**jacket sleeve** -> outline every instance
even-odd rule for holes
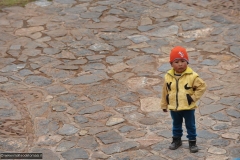
[[[207,86],[205,82],[199,77],[197,77],[194,81],[193,85],[194,93],[195,94],[191,95],[191,97],[193,100],[195,102],[199,100],[206,90]]]
[[[162,91],[161,102],[161,108],[163,109],[167,109],[168,108],[168,104],[166,99],[167,93],[166,83],[164,80],[164,83],[162,87]]]

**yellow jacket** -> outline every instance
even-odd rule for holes
[[[200,98],[202,96],[206,89],[206,83],[199,77],[197,73],[193,71],[190,67],[186,67],[188,68],[182,73],[180,78],[178,80],[174,75],[174,70],[172,69],[167,72],[165,76],[165,81],[162,90],[161,108],[163,109],[176,110],[174,111],[181,110],[189,110],[197,108],[196,103]]]

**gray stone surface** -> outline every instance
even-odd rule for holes
[[[0,117],[0,152],[38,152],[43,153],[45,159],[57,160],[62,159],[106,159],[110,160],[123,159],[148,159],[156,160],[169,159],[190,160],[231,159],[239,157],[240,98],[239,91],[239,76],[240,36],[239,5],[237,1],[201,0],[172,1],[162,0],[104,0],[100,1],[86,0],[39,0],[27,4],[23,7],[19,6],[7,7],[1,6],[0,19]],[[198,153],[191,154],[188,148],[186,128],[183,124],[183,144],[178,150],[168,150],[172,137],[172,121],[169,113],[162,112],[160,104],[164,74],[172,67],[169,63],[169,54],[172,48],[177,45],[183,46],[187,49],[190,61],[189,66],[193,68],[207,84],[207,90],[198,103],[198,107],[195,112],[197,131],[197,144],[200,149]]]

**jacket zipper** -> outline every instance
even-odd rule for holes
[[[179,105],[178,100],[178,93],[179,91],[178,82],[180,78],[178,79],[176,79],[176,90],[177,88],[176,97],[176,110],[177,110]]]

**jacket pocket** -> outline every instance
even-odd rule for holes
[[[186,94],[187,99],[188,103],[188,105],[192,105],[190,104],[194,101],[193,100],[189,94]]]
[[[169,105],[169,94],[166,95],[166,100]]]

